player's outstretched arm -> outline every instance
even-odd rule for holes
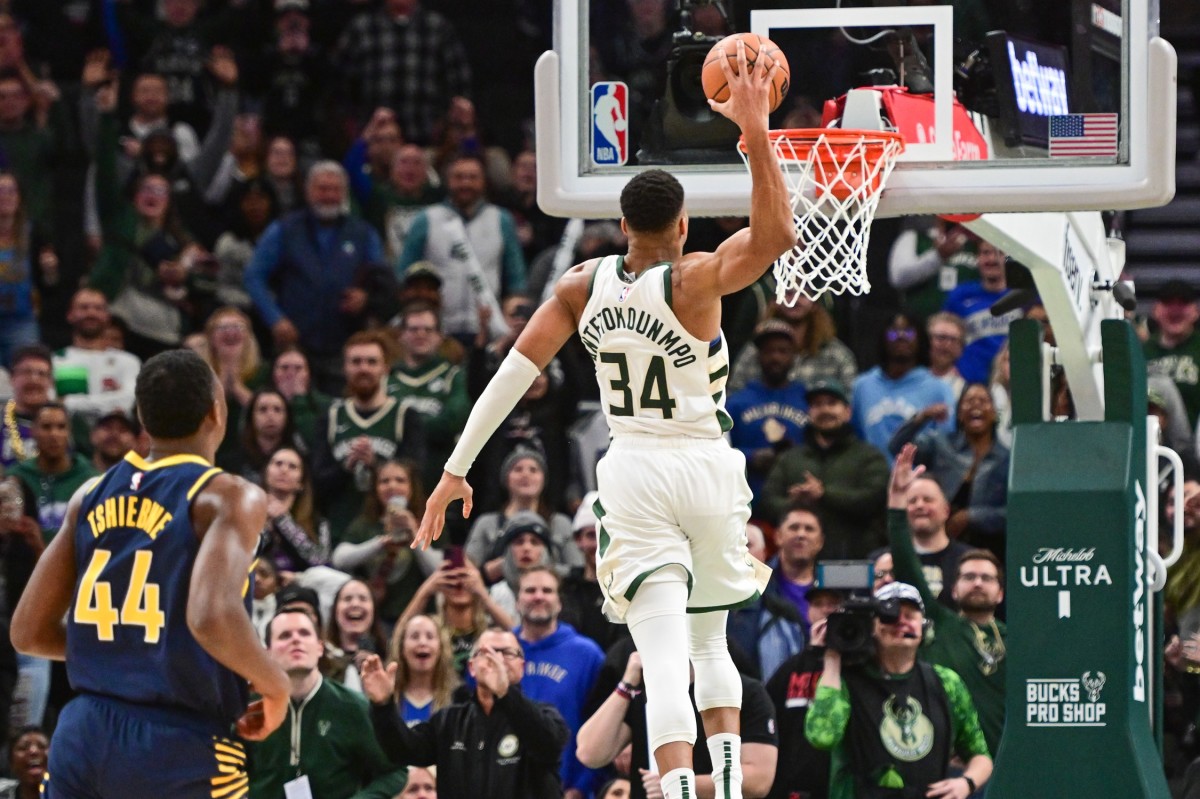
[[[768,137],[768,119],[772,81],[778,66],[764,67],[765,59],[758,60],[753,69],[748,68],[744,42],[737,42],[738,74],[733,73],[727,57],[721,56],[719,63],[730,90],[730,98],[724,102],[709,101],[711,107],[737,124],[743,133],[752,182],[749,226],[728,239],[713,253],[715,290],[721,295],[733,293],[755,282],[777,258],[795,246],[796,238],[790,199],[774,149]]]
[[[74,533],[78,511],[82,495],[90,486],[91,480],[77,491],[70,501],[61,529],[40,557],[13,615],[10,634],[13,647],[22,654],[61,661],[66,658],[66,633],[65,618],[70,609],[77,576],[75,561]]]
[[[556,285],[555,294],[538,308],[472,409],[463,431],[438,483],[427,500],[424,517],[411,545],[413,549],[424,549],[440,537],[444,524],[445,511],[451,502],[462,499],[464,519],[471,514],[473,489],[465,480],[465,476],[484,445],[539,375],[575,331],[586,300],[589,273],[584,265],[579,265],[566,272]]]
[[[245,737],[258,740],[266,736],[282,723],[286,711],[290,687],[286,673],[268,654],[245,609],[243,591],[266,519],[266,498],[262,490],[239,477],[222,474],[213,478],[193,503],[192,518],[197,532],[202,538],[191,578],[187,617],[188,626],[197,641],[220,663],[248,680],[255,691],[263,697],[261,708],[255,707],[239,722],[239,731]]]

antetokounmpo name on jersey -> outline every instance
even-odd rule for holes
[[[619,308],[605,307],[590,318],[582,328],[580,334],[583,342],[594,361],[597,357],[600,338],[607,332],[614,330],[628,330],[638,333],[661,347],[672,360],[672,365],[678,368],[695,362],[697,357],[689,343],[658,317],[636,308]]]

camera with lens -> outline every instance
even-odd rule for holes
[[[740,132],[736,124],[711,109],[703,89],[701,75],[704,62],[710,50],[722,37],[706,35],[693,29],[692,14],[699,6],[714,6],[727,22],[730,16],[725,7],[727,0],[678,0],[682,28],[674,33],[666,68],[666,84],[663,96],[655,102],[646,125],[645,134],[638,153],[638,162],[645,165],[684,163],[726,163],[739,161],[735,148]]]
[[[877,618],[885,624],[892,624],[898,622],[900,613],[899,600],[895,599],[878,600],[872,597],[849,597],[843,604],[841,608],[828,616],[826,632],[826,646],[840,653],[845,664],[850,665],[868,661],[875,651],[874,622]]]
[[[855,665],[869,660],[875,651],[874,620],[878,618],[885,623],[895,623],[899,617],[899,603],[896,599],[877,600],[872,595],[874,580],[874,566],[871,561],[831,560],[818,563],[814,588],[850,593],[839,608],[828,616],[825,638],[826,647],[841,653],[845,665]]]

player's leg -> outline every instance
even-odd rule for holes
[[[180,726],[154,718],[141,720],[135,719],[128,725],[126,741],[140,756],[127,762],[132,766],[116,779],[107,781],[111,789],[104,793],[104,799],[150,799],[169,796],[173,799],[246,799],[249,793],[249,780],[246,768],[246,756],[244,743],[192,727]],[[167,757],[162,764],[153,769],[144,765],[153,761],[155,751]]]
[[[692,751],[697,734],[695,716],[689,694],[690,677],[686,609],[695,574],[689,541],[676,524],[676,489],[682,479],[695,473],[689,462],[690,451],[675,450],[669,443],[648,449],[628,446],[618,437],[598,466],[599,507],[597,576],[606,598],[605,611],[611,619],[627,623],[641,656],[647,704],[646,715],[648,739],[661,775],[663,792],[668,799],[695,797]]]
[[[730,655],[726,638],[728,610],[688,614],[689,654],[695,673],[695,703],[701,714],[712,765],[716,796],[740,799],[742,780],[741,760],[740,713],[742,697],[742,681]]]
[[[136,706],[114,700],[84,695],[76,698],[65,707],[51,744],[44,797],[55,799],[171,799],[245,799],[249,791],[243,743],[214,735],[209,723],[165,708]]]
[[[42,799],[100,799],[93,787],[97,764],[102,764],[106,758],[112,731],[85,695],[73,699],[65,705],[60,715],[51,740],[41,792]]]
[[[703,721],[719,797],[741,798],[741,741],[740,736],[741,678],[729,654],[726,633],[728,609],[753,598],[764,588],[769,571],[750,558],[745,535],[751,493],[745,479],[745,458],[740,452],[718,442],[695,459],[695,468],[708,479],[689,482],[692,495],[679,504],[680,525],[689,538],[696,582],[688,602],[689,653],[695,672],[695,700]]]
[[[661,776],[664,795],[669,799],[695,796],[692,752],[697,733],[689,695],[688,628],[686,613],[688,575],[681,566],[667,566],[646,577],[630,602],[626,618],[632,636],[641,656],[645,691],[647,737]]]

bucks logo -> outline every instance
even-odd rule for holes
[[[1106,681],[1105,673],[1100,671],[1094,672],[1089,671],[1082,674],[1081,681],[1082,685],[1088,694],[1089,701],[1093,703],[1097,702],[1099,698]]]
[[[497,751],[500,756],[506,758],[511,757],[516,753],[519,748],[519,740],[516,735],[510,734],[504,736],[499,743],[497,747]]]
[[[909,697],[902,700],[893,695],[886,700],[883,705],[884,717],[880,724],[880,739],[885,749],[894,757],[905,762],[914,762],[922,759],[931,751],[934,738],[934,730],[932,722],[923,714],[920,702],[914,698]]]

